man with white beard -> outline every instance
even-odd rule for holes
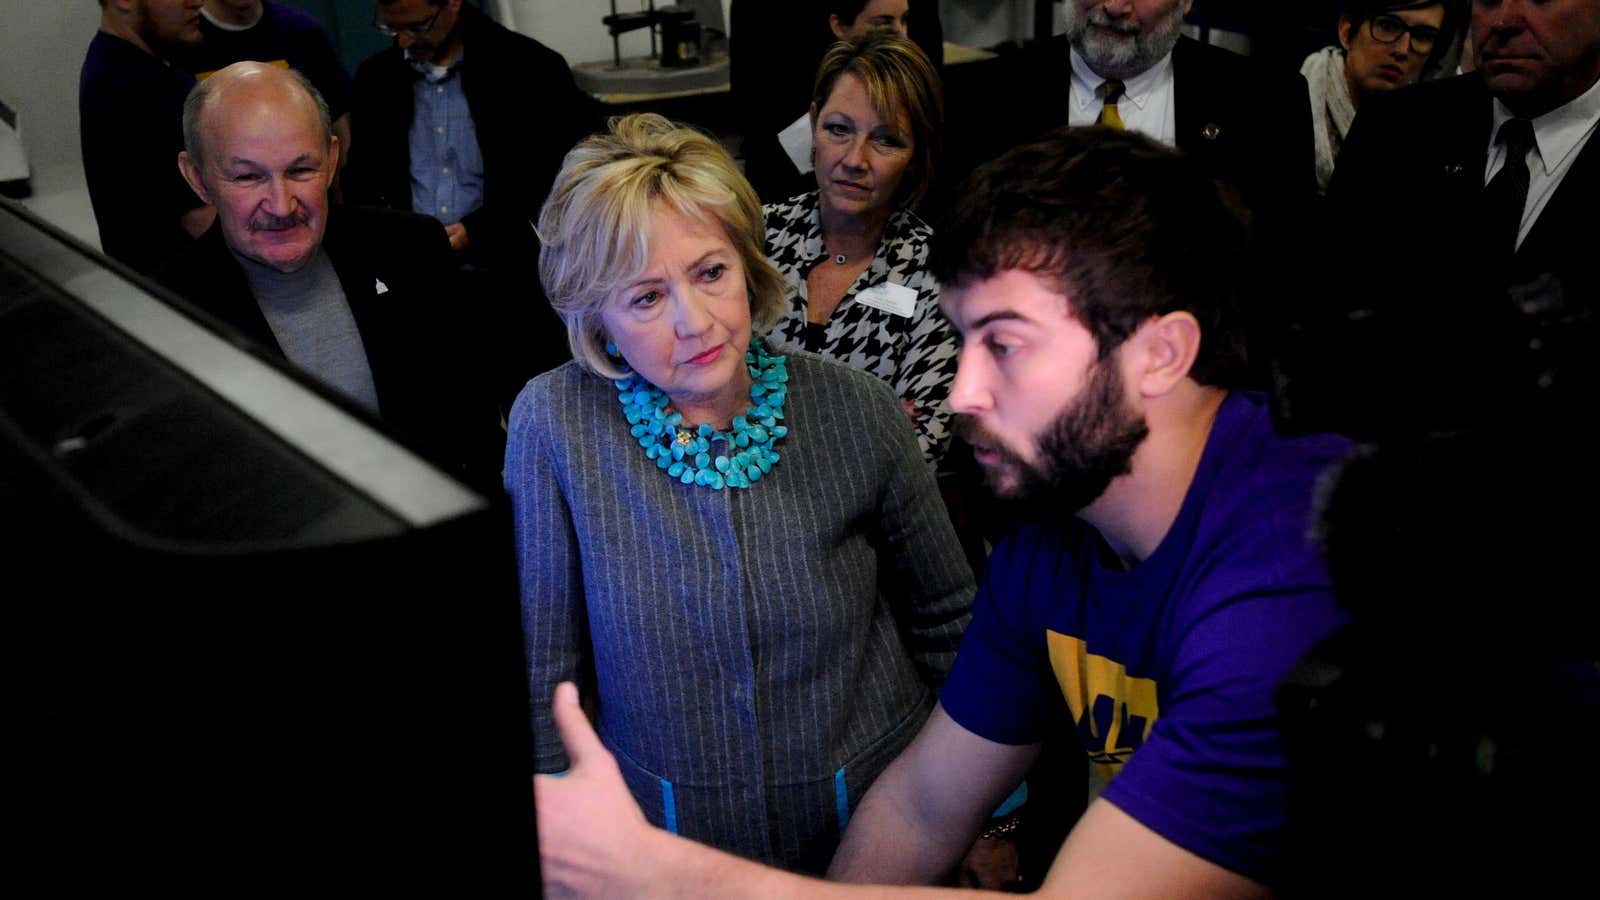
[[[1060,125],[1104,125],[1138,131],[1196,158],[1209,173],[1241,188],[1250,207],[1272,206],[1285,191],[1302,198],[1314,190],[1315,166],[1311,114],[1304,81],[1297,74],[1277,72],[1232,52],[1183,37],[1179,30],[1194,0],[1066,0],[1064,33],[1025,53],[1017,85],[1028,85],[1009,101],[1009,128],[1019,131],[1006,147]]]

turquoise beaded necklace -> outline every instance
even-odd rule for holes
[[[752,403],[743,416],[733,418],[730,431],[719,431],[704,423],[693,431],[681,428],[683,415],[669,408],[668,395],[635,372],[613,381],[633,436],[658,468],[685,485],[693,484],[713,489],[746,488],[769,472],[781,457],[774,447],[789,431],[777,421],[783,419],[788,379],[785,356],[769,354],[759,340],[753,340],[744,358],[753,382],[750,393]],[[616,353],[614,346],[608,346],[608,352]]]

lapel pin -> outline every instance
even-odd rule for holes
[[[1201,132],[1202,137],[1209,141],[1215,141],[1221,135],[1222,128],[1214,123],[1208,123],[1203,128]]]
[[[1465,167],[1459,163],[1452,162],[1445,164],[1444,171],[1447,176],[1454,177],[1458,177],[1464,173]]]
[[[387,287],[381,280],[375,279],[375,290],[376,294],[381,295],[388,291]]]

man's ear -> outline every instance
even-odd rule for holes
[[[848,29],[842,22],[837,14],[830,14],[829,19],[829,25],[832,32],[835,36],[837,40],[844,40],[848,33]]]
[[[1190,376],[1201,345],[1202,335],[1198,320],[1188,311],[1176,311],[1148,320],[1130,340],[1135,352],[1133,382],[1141,396],[1152,397],[1164,395]]]
[[[178,158],[178,165],[181,175],[198,197],[207,204],[213,204],[213,201],[205,187],[200,170],[199,163],[190,156],[187,151],[180,151]]]
[[[338,135],[330,135],[329,141],[327,166],[330,172],[336,174],[339,170],[339,163],[341,148]]]
[[[1338,25],[1338,36],[1342,47],[1347,51],[1350,49],[1355,30],[1352,26],[1352,19],[1348,16],[1341,16]]]

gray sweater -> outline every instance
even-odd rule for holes
[[[873,377],[810,354],[789,354],[788,437],[778,443],[781,461],[751,489],[714,491],[667,478],[631,437],[612,383],[569,364],[533,380],[518,397],[510,419],[505,479],[514,504],[538,769],[555,772],[567,764],[549,713],[552,688],[563,679],[576,679],[585,695],[598,697],[598,728],[636,798],[654,824],[754,859],[815,872],[825,868],[852,805],[923,724],[951,662],[969,613],[974,582],[909,422],[892,390]]]

